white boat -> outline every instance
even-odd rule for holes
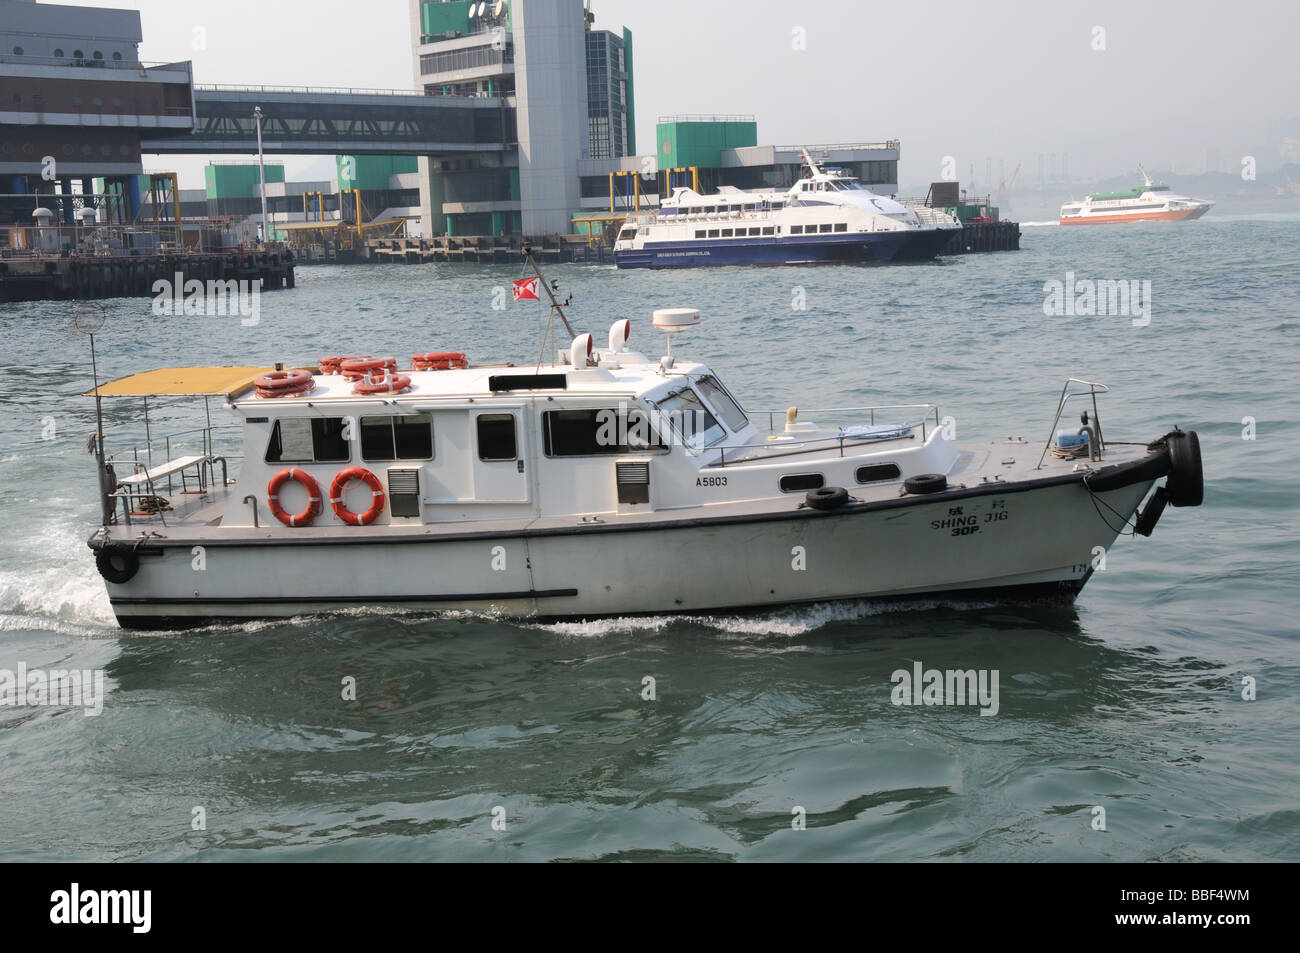
[[[1073,599],[1121,531],[1149,535],[1166,504],[1199,506],[1203,490],[1197,434],[1178,430],[1147,443],[1110,442],[1097,415],[1102,385],[1072,380],[1060,394],[1049,441],[1037,447],[1020,439],[959,445],[936,406],[748,411],[707,363],[671,355],[656,359],[629,347],[630,321],[618,321],[601,349],[587,333],[545,365],[472,364],[457,354],[421,354],[411,371],[396,373],[389,359],[326,359],[311,369],[175,368],[134,375],[96,388],[97,400],[163,395],[220,396],[237,426],[232,441],[214,426],[138,449],[106,450],[103,423],[91,442],[99,463],[104,524],[89,539],[118,621],[125,627],[178,627],[219,620],[285,616],[358,607],[481,611],[510,617],[559,618],[721,610],[856,599]],[[654,313],[654,328],[676,335],[699,323],[698,311],[671,309]],[[1078,432],[1056,432],[1065,413],[1079,398],[1087,403]],[[1025,421],[1047,432],[1051,407]],[[244,457],[237,473],[226,471],[235,454]]]
[[[615,263],[622,268],[649,268],[868,261],[893,262],[933,259],[961,227],[957,220],[940,209],[906,205],[872,192],[841,169],[821,168],[805,149],[803,153],[806,176],[787,191],[771,189],[747,191],[724,185],[714,195],[702,195],[689,188],[676,188],[656,212],[622,226],[614,244]]]
[[[1172,192],[1168,185],[1156,184],[1145,170],[1139,167],[1144,179],[1144,184],[1123,192],[1091,194],[1081,201],[1067,203],[1061,207],[1059,225],[1091,224],[1114,224],[1127,222],[1192,220],[1200,217],[1210,210],[1215,203],[1211,201],[1191,198]]]

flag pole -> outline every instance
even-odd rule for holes
[[[530,242],[525,242],[523,248],[524,255],[527,263],[531,266],[539,279],[540,283],[546,290],[551,303],[553,313],[557,313],[570,335],[571,339],[576,339],[577,335],[570,326],[564,313],[562,305],[558,301],[546,279],[542,274],[533,256]]]

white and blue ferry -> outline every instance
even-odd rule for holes
[[[804,150],[805,177],[787,191],[772,189],[747,191],[724,185],[713,195],[702,195],[689,188],[677,188],[653,216],[623,225],[614,245],[615,263],[622,268],[653,268],[798,263],[923,261],[933,259],[961,227],[957,219],[938,209],[910,206],[876,194],[841,169],[821,168]]]

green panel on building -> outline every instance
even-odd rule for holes
[[[465,2],[458,2],[442,3],[423,3],[421,10],[422,28],[424,35],[437,35],[452,31],[467,33],[470,27],[469,9],[477,3]]]
[[[258,163],[238,164],[208,165],[204,171],[207,199],[249,198],[258,196],[261,178]],[[265,179],[267,183],[284,183],[286,179],[283,164],[266,164],[265,169]]]
[[[336,156],[339,189],[388,190],[390,175],[418,172],[418,158],[413,156],[377,156],[359,155],[357,156]]]
[[[627,155],[636,155],[635,116],[634,67],[633,42],[632,32],[625,27],[623,31],[624,49],[624,63],[627,76],[626,87],[626,119]]]
[[[757,125],[755,121],[735,120],[673,121],[658,124],[656,136],[660,169],[685,167],[716,168],[721,166],[721,150],[757,146]]]

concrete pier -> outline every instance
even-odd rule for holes
[[[44,300],[84,300],[123,297],[153,297],[155,282],[161,280],[176,283],[178,273],[182,280],[261,281],[263,292],[294,287],[295,254],[290,250],[233,250],[222,252],[127,256],[74,256],[54,258],[0,258],[0,302]]]
[[[940,254],[946,256],[982,252],[1019,250],[1021,233],[1019,223],[1008,221],[966,223],[960,232],[955,232]]]
[[[442,236],[430,238],[397,238],[373,239],[366,242],[361,251],[361,261],[374,263],[418,264],[428,262],[499,263],[515,262],[520,259],[524,242],[531,242],[535,259],[543,263],[573,262],[599,264],[613,264],[613,251],[610,246],[598,243],[592,244],[586,235],[548,235],[530,239],[514,236]]]

